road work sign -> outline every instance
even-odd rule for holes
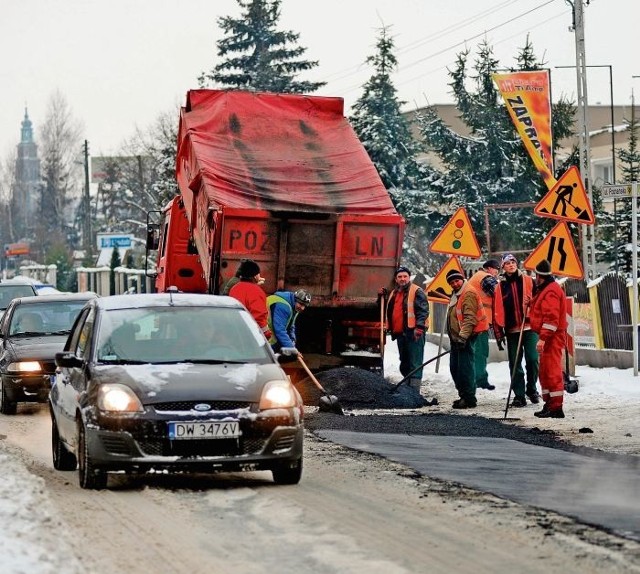
[[[631,197],[632,192],[632,188],[631,184],[625,184],[606,184],[602,186],[601,196],[603,200],[619,198],[626,198]]]
[[[551,269],[553,274],[562,276],[583,279],[583,269],[573,242],[569,228],[566,222],[559,222],[549,233],[524,262],[523,265],[525,269],[534,271],[537,264],[545,258],[551,263]]]
[[[537,205],[534,209],[534,213],[540,216],[554,218],[581,224],[592,224],[596,221],[593,212],[578,170],[576,166],[572,166],[562,176]]]

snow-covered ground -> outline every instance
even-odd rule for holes
[[[633,370],[599,369],[578,366],[576,373],[579,379],[580,389],[578,393],[565,396],[565,419],[538,419],[532,415],[540,406],[529,405],[525,408],[510,409],[508,423],[553,430],[570,442],[614,452],[640,455],[640,377],[633,377]],[[18,459],[6,449],[0,440],[0,571],[4,573],[48,574],[55,572],[78,572],[65,547],[61,548],[55,532],[56,523],[42,478],[32,475]],[[478,390],[478,408],[454,412],[461,415],[484,416],[499,419],[503,417],[509,385],[509,369],[506,361],[490,364],[488,368],[490,380],[497,388],[493,391]],[[422,393],[427,397],[437,397],[440,405],[423,408],[427,412],[453,412],[450,405],[457,396],[449,372],[448,355],[440,360],[437,373],[435,361],[424,369]],[[385,375],[391,380],[400,380],[396,344],[389,341],[385,356]],[[437,346],[427,343],[425,350],[425,359],[436,355]],[[585,428],[592,429],[592,433],[583,432]]]

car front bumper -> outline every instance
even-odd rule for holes
[[[11,375],[4,373],[2,376],[2,383],[7,399],[12,402],[47,402],[48,397],[51,386],[50,378],[50,374],[37,374],[33,375],[29,374]]]
[[[293,416],[279,417],[261,417],[240,418],[241,437],[227,439],[206,439],[172,440],[168,437],[167,426],[169,420],[145,419],[120,420],[116,417],[110,417],[108,421],[103,417],[98,425],[88,424],[85,428],[86,441],[93,465],[108,470],[122,470],[132,472],[147,472],[151,470],[233,471],[238,470],[271,470],[289,462],[300,460],[303,455],[303,437],[304,429],[302,421]]]

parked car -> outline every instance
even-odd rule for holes
[[[55,373],[55,353],[62,351],[75,319],[86,302],[96,297],[94,293],[47,295],[33,297],[19,297],[10,303],[0,323],[0,412],[4,414],[16,414],[17,402],[47,402],[50,386],[50,379]]]
[[[15,280],[8,280],[0,283],[0,320],[12,300],[19,297],[27,297],[34,296],[38,294],[33,284]]]
[[[139,294],[106,297],[91,301],[80,315],[63,351],[55,356],[58,372],[50,394],[53,464],[57,470],[74,470],[78,463],[80,487],[90,489],[106,488],[109,470],[142,473],[153,470],[213,472],[220,470],[270,470],[276,484],[296,484],[301,478],[303,459],[303,403],[253,318],[240,303],[228,297],[171,293]]]

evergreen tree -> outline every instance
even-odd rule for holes
[[[613,254],[613,266],[628,274],[632,273],[632,209],[631,198],[623,198],[616,201],[616,213],[604,213],[604,217],[598,219],[598,227],[604,238],[599,244],[600,250],[610,261]],[[620,181],[628,182],[637,181],[640,176],[640,154],[639,139],[640,121],[635,116],[635,108],[632,104],[631,119],[625,118],[624,122],[629,134],[628,143],[626,149],[619,149],[617,153],[621,169]]]
[[[236,0],[243,11],[240,18],[222,17],[218,19],[218,24],[225,34],[223,38],[217,41],[217,54],[220,59],[219,63],[208,73],[203,73],[199,78],[200,87],[206,87],[207,82],[213,82],[215,86],[223,88],[285,93],[305,93],[314,92],[326,83],[322,82],[299,81],[295,78],[299,73],[316,67],[319,62],[301,59],[307,49],[297,45],[299,34],[291,31],[279,31],[277,27],[280,17],[280,8],[281,0]]]
[[[116,280],[115,269],[121,266],[121,260],[118,247],[114,247],[111,255],[110,266],[109,264],[110,270],[109,280],[110,286],[110,295],[116,294]]]
[[[412,135],[408,121],[401,111],[401,106],[406,102],[400,101],[390,75],[397,69],[397,60],[394,54],[394,43],[388,28],[384,27],[379,31],[375,54],[367,58],[367,63],[373,67],[374,73],[364,85],[362,94],[354,106],[350,122],[374,164],[397,209],[406,219],[408,224],[403,255],[403,259],[407,264],[425,268],[427,263],[423,256],[424,250],[417,247],[423,245],[421,228],[425,223],[425,214],[430,212],[430,200],[420,188],[428,168],[419,164],[416,159],[422,148]]]
[[[433,235],[439,231],[457,207],[464,206],[468,212],[480,243],[487,242],[483,227],[485,206],[489,204],[537,203],[548,190],[536,170],[512,122],[492,77],[498,71],[499,63],[493,55],[493,49],[486,41],[480,44],[472,70],[468,69],[469,49],[460,53],[453,69],[450,73],[452,90],[461,118],[469,128],[469,136],[462,136],[452,131],[437,114],[435,108],[429,107],[417,118],[427,147],[439,156],[443,169],[435,171],[428,183],[430,191],[438,196],[437,208],[441,215],[433,231]],[[533,249],[551,226],[551,222],[534,216],[532,208],[514,210],[506,209],[488,211],[493,251]],[[552,111],[552,127],[557,141],[569,134],[575,110],[570,102],[564,100]],[[517,66],[510,71],[541,69],[544,64],[535,58],[529,39],[516,57]],[[466,88],[470,82],[475,90]]]

